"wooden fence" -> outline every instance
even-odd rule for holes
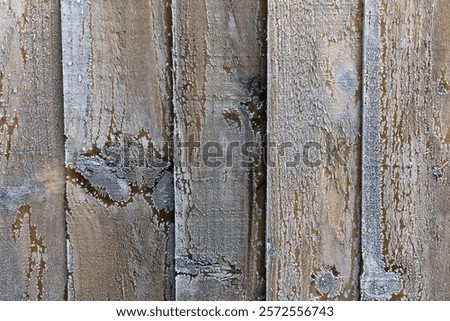
[[[2,0],[0,10],[0,300],[450,300],[450,177],[448,165],[450,141],[450,1],[324,0],[100,0]]]

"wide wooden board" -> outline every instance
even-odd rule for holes
[[[169,148],[172,132],[170,36],[170,8],[167,0],[143,1],[76,1],[62,0],[62,22],[65,114],[67,184],[67,210],[69,269],[69,299],[80,300],[161,300],[173,298],[173,177]]]
[[[348,300],[358,298],[359,271],[360,193],[360,110],[361,38],[362,10],[360,1],[335,1],[269,0],[268,47],[268,126],[269,142],[268,157],[273,166],[268,166],[267,237],[267,299],[272,300]]]
[[[365,1],[364,72],[364,118],[362,250],[364,266],[361,286],[363,300],[450,300],[450,196],[450,172],[448,167],[450,139],[450,68],[450,4],[449,0],[427,1],[402,1],[392,2],[384,1]]]
[[[62,300],[65,296],[67,274],[66,263],[64,205],[64,151],[60,29],[59,2],[55,0],[41,1],[27,1],[0,1],[0,300]]]
[[[263,136],[265,132],[265,28],[266,2],[261,0],[242,1],[238,0],[216,1],[194,0],[177,0],[173,2],[175,91],[175,167],[176,223],[176,298],[180,300],[254,300],[264,298],[264,260],[265,170],[261,161]],[[255,143],[254,153],[259,162],[253,162],[241,149],[246,142]]]

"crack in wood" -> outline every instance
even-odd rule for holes
[[[232,264],[228,262],[211,262],[207,260],[202,260],[200,259],[194,260],[187,258],[177,258],[177,275],[183,275],[191,277],[191,278],[202,277],[215,279],[219,281],[224,285],[228,285],[234,281],[243,281],[243,275],[242,270],[238,268]]]

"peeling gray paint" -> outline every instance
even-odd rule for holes
[[[192,260],[185,258],[177,258],[177,274],[187,275],[193,278],[196,277],[204,277],[216,279],[218,281],[222,282],[223,285],[228,285],[233,280],[243,281],[243,275],[241,270],[235,267],[230,264],[225,263],[213,262],[197,260]]]
[[[16,215],[17,208],[24,204],[29,203],[40,194],[43,192],[44,188],[41,184],[33,184],[29,181],[24,181],[21,185],[11,186],[4,189],[0,191],[0,205],[5,208],[8,214],[12,216]]]
[[[116,202],[128,201],[131,196],[131,188],[129,182],[126,178],[125,172],[121,168],[115,167],[110,167],[106,166],[105,161],[98,157],[90,157],[86,158],[79,158],[75,165],[75,170],[91,183],[94,188],[105,191],[108,197],[112,200]]]
[[[157,209],[162,210],[169,212],[174,208],[174,196],[173,173],[168,171],[163,171],[160,175],[159,179],[156,182],[152,196],[153,202]]]
[[[390,272],[382,272],[378,274],[374,274],[372,275],[366,272],[367,270],[374,269],[374,267],[366,268],[365,273],[363,277],[361,282],[361,286],[363,293],[362,300],[376,300],[378,301],[391,299],[392,295],[400,292],[402,288],[402,283],[400,277],[396,273]]]

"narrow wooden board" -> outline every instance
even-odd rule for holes
[[[172,110],[171,105],[170,9],[169,2],[164,0],[144,1],[76,1],[62,0],[62,21],[67,182],[67,211],[69,267],[69,300],[161,300],[173,298],[173,233],[173,172],[167,146],[171,139]]]
[[[50,0],[46,1],[0,1],[0,300],[63,300],[66,288],[65,224],[64,217],[64,157],[60,31],[59,1]]]
[[[267,300],[348,300],[357,299],[359,294],[360,170],[360,95],[362,10],[360,1],[335,1],[269,0],[268,44],[268,102],[269,164],[268,170],[267,279]]]
[[[265,171],[262,163],[252,162],[250,158],[238,150],[246,142],[261,144],[265,130],[265,29],[266,3],[262,0],[243,1],[239,0],[219,1],[189,0],[175,0],[173,4],[175,86],[175,124],[176,260],[176,298],[180,300],[255,300],[264,298],[264,257]],[[212,144],[210,149],[211,155],[224,148],[219,157],[211,157],[209,164],[203,152],[208,143]],[[264,153],[260,150],[254,151],[257,160]],[[227,151],[227,147],[234,147],[233,156]],[[252,163],[244,167],[241,162]]]
[[[448,167],[450,140],[450,93],[450,4],[449,0],[425,1],[405,1],[395,2],[371,0],[365,1],[364,72],[364,145],[363,174],[363,243],[364,273],[362,277],[362,298],[368,300],[450,300],[450,225],[449,208],[450,172]]]

